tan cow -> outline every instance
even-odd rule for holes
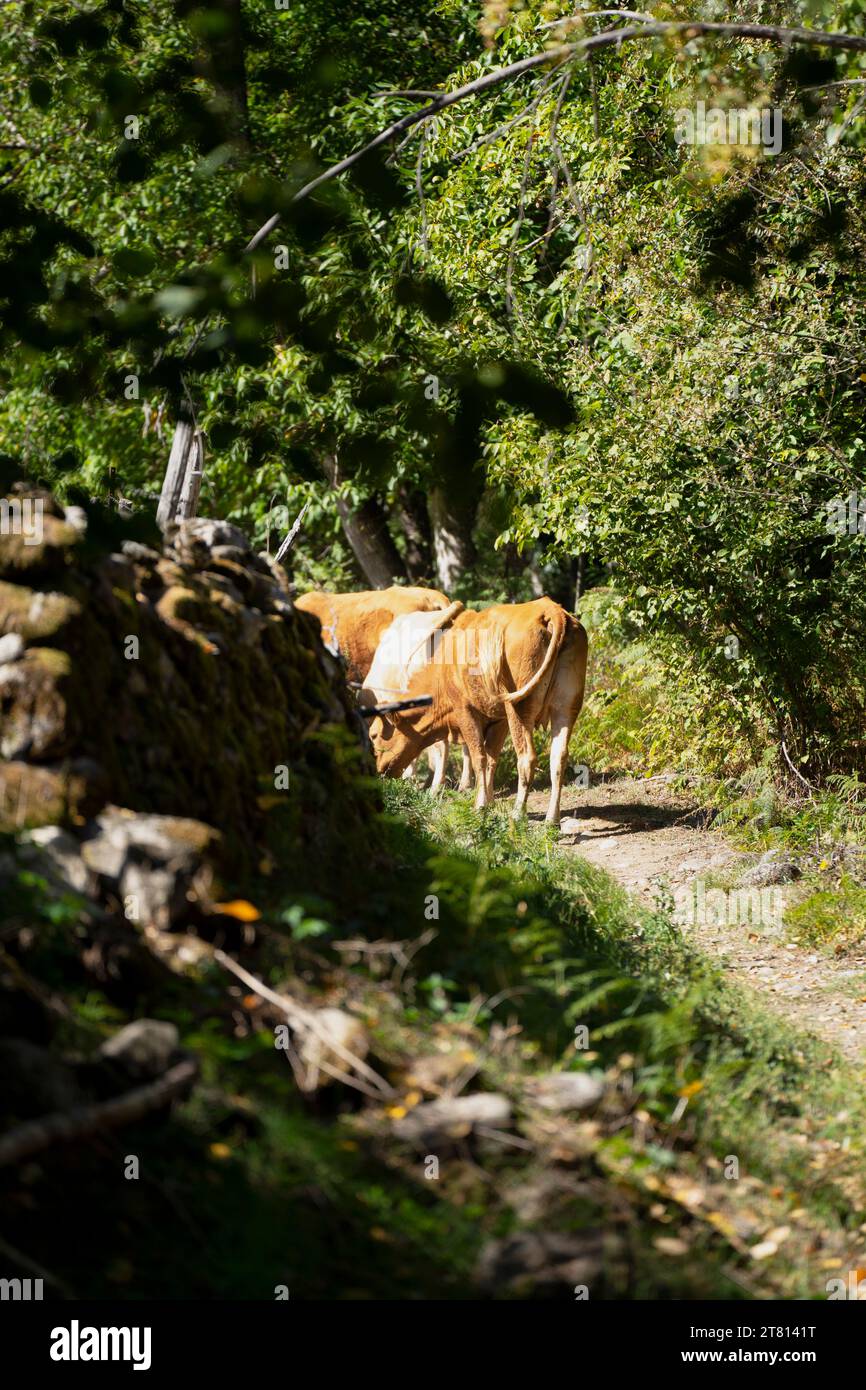
[[[517,757],[519,783],[514,816],[523,814],[537,763],[532,734],[536,727],[550,725],[552,733],[550,761],[551,794],[546,816],[547,823],[559,823],[562,781],[570,736],[583,701],[588,643],[582,624],[547,597],[521,605],[495,605],[480,612],[446,610],[439,614],[402,615],[383,635],[383,643],[405,662],[408,695],[432,694],[433,705],[416,711],[404,711],[373,720],[371,735],[379,771],[395,777],[427,746],[448,737],[459,737],[467,747],[477,784],[476,808],[483,808],[492,799],[493,773],[507,733],[511,734]],[[365,688],[361,698],[368,703],[375,702]]]
[[[442,592],[423,587],[393,586],[385,589],[350,593],[331,593],[313,590],[294,599],[295,606],[314,615],[320,622],[323,640],[330,648],[338,650],[345,660],[349,680],[361,682],[366,678],[383,632],[398,615],[448,609],[450,601]]]
[[[367,676],[382,634],[398,615],[446,610],[451,602],[444,594],[431,588],[394,585],[386,589],[350,593],[308,592],[294,599],[295,606],[317,618],[321,626],[323,640],[328,647],[339,652],[345,659],[349,681],[363,682]],[[433,776],[430,790],[435,794],[443,783],[447,766],[448,744],[444,741],[429,747],[428,756]],[[402,693],[396,688],[383,692],[382,699],[387,701]],[[411,776],[413,770],[410,764],[403,775]],[[462,781],[466,780],[465,758]]]
[[[365,705],[386,703],[395,696],[399,698],[407,692],[412,675],[426,667],[432,643],[442,638],[442,629],[453,617],[464,611],[462,602],[456,601],[445,610],[405,615],[395,620],[384,632],[369,670],[364,680],[360,701]],[[445,739],[426,748],[434,774],[429,792],[435,795],[443,785],[448,760],[449,740]],[[468,752],[464,744],[462,769],[458,791],[466,791],[471,785],[472,770]],[[410,763],[401,775],[405,778],[410,776],[414,764]]]

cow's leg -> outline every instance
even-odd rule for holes
[[[485,740],[487,756],[487,767],[488,785],[487,792],[489,801],[494,800],[494,782],[496,769],[508,731],[508,722],[503,719],[490,727],[487,731]]]
[[[433,772],[433,776],[429,791],[431,795],[437,795],[442,789],[447,767],[449,745],[446,739],[430,746],[427,750],[429,762]]]
[[[527,799],[533,782],[537,760],[532,733],[532,726],[524,722],[512,705],[506,704],[508,724],[516,754],[518,773],[518,788],[513,813],[515,819],[520,818],[525,812]]]
[[[409,780],[413,778],[415,773],[415,763],[413,762],[406,767],[402,774],[402,780]]]
[[[471,790],[472,778],[472,765],[468,748],[465,743],[462,746],[462,766],[460,779],[458,787],[458,792],[465,792]]]
[[[465,723],[461,728],[461,734],[468,753],[476,780],[476,796],[474,806],[476,810],[483,810],[488,803],[487,754],[483,727],[475,721]]]
[[[546,823],[558,825],[560,820],[560,805],[563,777],[568,755],[568,747],[576,716],[555,716],[552,725],[552,733],[550,757],[551,794],[545,818]]]

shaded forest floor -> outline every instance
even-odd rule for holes
[[[46,1154],[3,1176],[5,1260],[10,1272],[46,1272],[52,1296],[273,1299],[284,1288],[292,1299],[575,1298],[579,1286],[593,1299],[827,1297],[829,1282],[865,1265],[866,1201],[862,1173],[863,1105],[849,1069],[824,1041],[804,1037],[754,1007],[658,910],[645,907],[549,831],[513,824],[502,806],[479,818],[463,796],[435,800],[398,782],[384,787],[390,865],[359,884],[351,911],[323,897],[300,899],[273,879],[247,885],[262,912],[254,940],[238,951],[246,969],[309,1007],[339,1008],[368,1037],[367,1063],[386,1086],[328,1085],[303,1094],[273,1032],[282,1015],[220,968],[206,944],[150,1005],[156,1017],[173,1021],[201,1067],[201,1083],[172,1114]],[[93,992],[64,988],[69,1044],[85,1056],[130,1015]],[[41,936],[48,968],[70,933],[65,920]],[[123,1177],[130,1155],[140,1159],[140,1182]]]

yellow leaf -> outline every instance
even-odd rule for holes
[[[699,1079],[688,1084],[678,1091],[678,1095],[682,1098],[691,1098],[700,1092],[704,1086],[704,1082]]]
[[[401,1119],[405,1117],[407,1112],[404,1106],[396,1105],[389,1108],[386,1112],[389,1118],[394,1119]]]
[[[709,1223],[722,1234],[729,1239],[735,1236],[735,1229],[731,1221],[721,1213],[717,1211],[708,1212],[706,1218]]]
[[[231,1155],[231,1150],[229,1146],[222,1142],[214,1142],[209,1145],[209,1151],[212,1157],[222,1160],[229,1158]]]
[[[416,1106],[422,1099],[421,1091],[413,1090],[408,1092],[404,1099],[405,1106],[410,1108]]]
[[[261,914],[255,906],[246,900],[239,899],[224,903],[213,904],[215,911],[243,922],[254,922],[260,920]]]

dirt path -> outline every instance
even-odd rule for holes
[[[646,781],[624,778],[587,789],[569,786],[563,794],[562,846],[606,870],[650,907],[662,883],[678,897],[699,902],[698,893],[712,891],[714,876],[723,875],[733,883],[733,873],[754,863],[754,858],[734,850],[719,833],[703,828],[703,816],[687,800],[672,793],[665,779]],[[798,1027],[822,1037],[852,1061],[866,1063],[866,955],[847,955],[838,961],[786,941],[783,929],[756,928],[747,917],[744,925],[717,925],[711,911],[693,914],[700,920],[684,927],[707,955],[717,959],[736,980],[758,993],[764,1005]],[[542,815],[548,793],[539,791],[530,798],[530,814]]]

